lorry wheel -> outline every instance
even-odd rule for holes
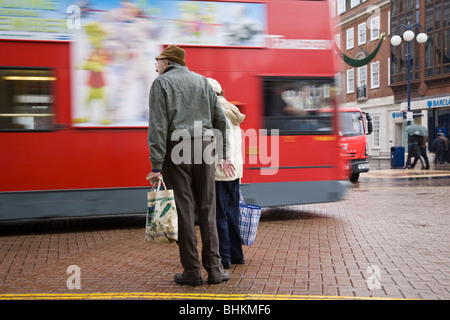
[[[350,181],[353,182],[357,182],[359,178],[360,173],[352,173],[350,176]]]

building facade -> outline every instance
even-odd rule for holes
[[[407,144],[404,133],[405,113],[408,109],[407,71],[407,44],[404,40],[397,48],[391,45],[390,38],[396,34],[402,35],[408,24],[421,24],[413,27],[414,34],[424,31],[428,37],[427,43],[419,44],[414,38],[411,42],[411,75],[410,108],[414,122],[429,128],[429,142],[433,141],[438,132],[444,132],[448,138],[450,133],[450,0],[336,0],[336,11],[339,18],[339,31],[336,35],[336,41],[342,53],[353,59],[362,59],[370,55],[379,43],[382,33],[386,37],[374,58],[364,66],[354,67],[342,62],[340,76],[342,106],[357,106],[373,115],[374,133],[368,138],[371,156],[389,156],[391,147]]]

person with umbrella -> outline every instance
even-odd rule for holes
[[[405,169],[408,168],[414,168],[419,159],[422,165],[422,170],[429,169],[429,164],[427,160],[426,153],[426,148],[421,148],[424,144],[424,140],[428,135],[428,129],[423,126],[415,124],[406,126],[405,131],[411,135],[409,142],[410,142],[410,146],[407,160],[405,165]],[[426,167],[425,167],[421,157],[423,154],[423,150],[421,149],[425,149],[425,155],[424,159],[426,159]],[[410,162],[412,157],[416,158],[410,167]]]
[[[410,144],[410,147],[408,153],[408,157],[406,162],[405,169],[414,169],[415,166],[418,160],[420,160],[422,166],[421,170],[425,169],[424,163],[421,157],[420,145],[422,140],[423,136],[416,135],[412,135],[409,140]],[[411,166],[409,166],[412,157],[416,158],[415,159]]]

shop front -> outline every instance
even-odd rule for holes
[[[447,138],[450,136],[450,96],[445,96],[443,97],[433,98],[425,100],[425,104],[428,111],[429,142],[429,151],[431,151],[432,143],[439,133],[443,133]],[[446,152],[446,162],[450,162],[450,152]]]

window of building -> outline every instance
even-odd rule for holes
[[[334,40],[336,45],[340,50],[341,46],[341,34],[339,33],[337,34],[335,34]]]
[[[391,0],[391,36],[395,35],[398,30],[399,35],[402,35],[405,30],[403,27],[397,30],[397,27],[401,25],[405,25],[409,22],[412,24],[419,22],[419,0]],[[406,41],[404,41],[398,46],[391,46],[391,84],[394,84],[407,81],[407,65],[406,61],[407,45]],[[419,79],[419,58],[419,46],[424,44],[418,44],[415,40],[411,42],[411,80],[414,81]]]
[[[343,13],[347,11],[352,9],[360,4],[365,2],[369,0],[337,0],[337,13],[338,15]]]
[[[331,105],[330,88],[334,83],[334,78],[327,79],[279,77],[263,78],[264,84],[264,118],[265,128],[269,130],[278,129],[280,134],[331,134],[332,130],[332,124],[330,112]]]
[[[51,70],[45,69],[0,68],[0,130],[51,130],[53,127],[53,84],[56,79]]]
[[[350,93],[354,93],[354,69],[348,69],[347,72],[347,82],[346,80],[347,86],[347,94]]]
[[[379,66],[379,61],[371,63],[371,76],[370,74],[371,80],[371,88],[379,88],[380,81]]]
[[[338,15],[344,13],[346,10],[346,0],[338,0],[337,9],[337,13]]]
[[[335,76],[334,81],[335,79],[335,84],[336,94],[339,95],[341,94],[342,90],[342,83],[341,77],[343,77],[343,73],[342,75],[339,71],[339,73],[336,73]]]
[[[360,4],[360,0],[351,0],[351,8],[352,8]]]
[[[390,86],[391,82],[391,60],[389,57],[388,59],[387,65],[388,69],[388,86]]]
[[[357,68],[357,99],[367,99],[367,65]]]
[[[375,148],[380,148],[380,115],[373,115],[372,118],[373,127],[372,136],[372,147]]]
[[[365,22],[358,25],[358,45],[362,45],[366,43],[366,24]]]
[[[371,41],[373,41],[379,39],[380,33],[380,17],[379,16],[372,18],[370,21],[370,37]]]
[[[353,48],[354,46],[354,28],[349,28],[346,32],[346,49],[348,50]]]
[[[450,1],[446,0],[425,0],[425,31],[428,36],[428,40],[425,46],[425,77],[439,76],[445,74],[450,74]]]
[[[388,20],[387,31],[388,29],[387,34],[390,35],[391,33],[391,11],[388,11]]]

